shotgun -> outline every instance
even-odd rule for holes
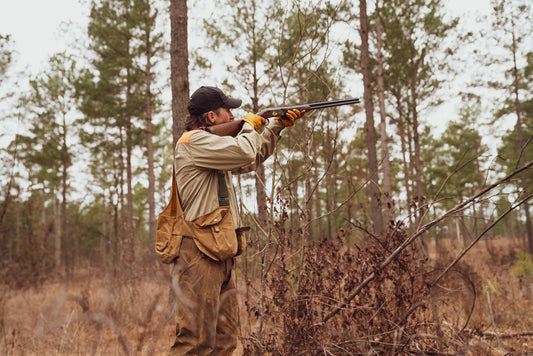
[[[282,117],[290,110],[308,111],[333,107],[345,105],[358,104],[360,103],[359,98],[352,98],[348,99],[345,99],[299,105],[270,108],[264,109],[256,114],[263,117],[266,119],[273,117]],[[244,123],[242,119],[234,120],[227,123],[206,127],[205,130],[211,133],[221,136],[231,136],[235,137],[240,131]]]

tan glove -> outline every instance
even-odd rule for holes
[[[275,119],[281,122],[284,127],[289,127],[293,126],[295,121],[300,118],[305,114],[305,110],[302,111],[295,109],[287,111],[287,112],[284,116],[280,117],[276,117]]]
[[[266,119],[261,116],[253,114],[254,113],[249,113],[244,117],[243,121],[247,122],[252,125],[252,127],[257,131],[265,122],[266,124]]]

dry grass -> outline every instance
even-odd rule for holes
[[[1,303],[2,331],[0,342],[0,355],[18,355],[163,355],[172,341],[173,327],[172,317],[168,318],[168,284],[163,270],[148,274],[141,272],[115,278],[104,275],[103,271],[95,269],[84,269],[76,272],[74,281],[67,290],[64,285],[51,281],[37,288],[29,288],[18,290],[4,290]]]
[[[533,283],[523,283],[513,270],[517,261],[517,254],[525,249],[523,242],[515,239],[498,239],[480,242],[457,264],[440,285],[443,302],[439,305],[443,314],[447,315],[448,320],[441,320],[444,325],[450,325],[452,330],[465,328],[461,341],[473,348],[472,354],[487,355],[509,354],[514,355],[533,355]],[[444,240],[437,252],[434,244],[430,244],[430,258],[436,266],[445,266],[458,255],[463,247],[459,240]]]
[[[0,286],[0,355],[164,355],[173,341],[174,325],[168,306],[168,266],[162,266],[156,271],[137,270],[126,273],[105,274],[103,270],[95,268],[78,269],[68,290],[60,279],[51,277],[43,285],[21,289],[10,289],[5,285]],[[520,355],[533,354],[533,336],[512,334],[516,333],[533,332],[533,290],[530,282],[520,281],[513,271],[517,253],[523,249],[518,241],[499,239],[485,243],[481,242],[472,249],[439,285],[435,294],[441,333],[463,347],[467,355],[498,355],[505,354]],[[461,244],[454,239],[441,242],[438,252],[430,243],[430,261],[435,270],[446,265],[460,252]],[[243,305],[241,316],[243,334],[250,335],[256,320],[249,320]],[[249,295],[249,305],[256,302],[257,294],[252,291]],[[439,336],[416,334],[420,338],[430,338]],[[244,291],[244,278],[239,278],[240,288]],[[499,337],[499,344],[495,332],[494,325]],[[244,292],[240,297],[244,302]]]

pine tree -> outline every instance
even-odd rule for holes
[[[269,85],[269,73],[270,67],[267,61],[267,51],[269,44],[275,40],[276,30],[276,25],[270,21],[261,22],[260,19],[280,13],[280,9],[270,2],[228,0],[224,2],[225,7],[221,11],[227,10],[227,15],[219,17],[222,21],[217,21],[212,18],[204,21],[204,28],[213,48],[218,51],[230,48],[236,53],[232,60],[233,64],[228,64],[226,68],[228,73],[233,73],[234,77],[247,92],[251,100],[251,107],[243,106],[248,110],[255,113],[259,112],[260,108],[259,103],[268,91]],[[257,168],[255,174],[255,188],[257,207],[257,221],[260,226],[268,227],[267,210],[267,201],[265,168],[262,162]],[[232,79],[224,82],[228,87],[234,88],[235,83]],[[232,19],[230,27],[226,27],[228,17]],[[263,98],[263,105],[266,104]]]
[[[465,104],[460,111],[460,120],[450,120],[445,131],[436,139],[430,139],[423,150],[422,155],[427,163],[424,172],[424,181],[429,183],[427,189],[428,196],[435,206],[434,211],[443,212],[450,209],[483,188],[484,179],[482,169],[485,165],[487,157],[488,147],[482,143],[482,137],[478,130],[478,122],[481,111],[480,102],[473,104]],[[475,234],[478,220],[483,221],[483,202],[479,204],[480,210],[469,215],[473,217],[471,224],[462,214],[456,218],[461,231],[461,236],[466,243],[469,234]],[[476,205],[472,205],[474,210]]]
[[[516,150],[520,153],[517,158],[517,167],[522,167],[525,163],[524,158],[524,154],[527,150],[525,144],[527,140],[524,136],[523,129],[523,119],[522,98],[520,93],[523,89],[524,73],[519,67],[518,60],[526,55],[523,50],[528,47],[524,44],[528,39],[531,40],[532,29],[531,28],[531,3],[528,1],[519,1],[493,0],[491,3],[493,7],[494,16],[493,29],[495,30],[493,35],[499,43],[507,52],[502,61],[511,74],[509,80],[505,85],[504,89],[508,90],[507,102],[503,105],[507,106],[502,112],[512,112],[516,117],[516,123],[515,127],[516,135]],[[526,231],[529,249],[529,253],[533,255],[533,230],[529,203],[527,200],[523,205],[525,217]],[[520,176],[521,181],[522,197],[528,196],[527,172],[523,171]]]
[[[0,83],[4,81],[5,77],[12,62],[13,56],[12,41],[10,35],[4,35],[0,34]]]
[[[9,35],[0,35],[0,85],[4,83],[9,71],[10,65],[12,64],[13,52],[12,45],[13,45]],[[4,200],[2,206],[0,209],[0,231],[2,230],[2,226],[3,222],[7,209],[10,199],[11,187],[13,184],[13,166],[15,162],[15,157],[12,157],[11,162],[8,169],[11,170],[11,174],[6,174],[6,177],[9,176],[9,180],[7,182],[3,182],[7,188],[4,194]],[[0,103],[4,103],[4,99],[3,95],[0,95]],[[7,115],[2,115],[5,121]],[[6,158],[5,162],[9,161]]]
[[[101,173],[92,173],[107,180],[100,185],[108,187],[114,184],[118,200],[120,210],[115,210],[114,223],[115,234],[120,233],[123,248],[119,251],[126,260],[134,259],[133,189],[132,184],[133,168],[132,161],[134,149],[142,144],[144,131],[140,119],[146,116],[146,72],[141,71],[137,63],[144,54],[145,42],[141,38],[146,32],[139,29],[138,14],[147,3],[140,1],[118,0],[103,0],[92,4],[88,32],[94,57],[91,64],[94,70],[87,70],[79,86],[79,90],[83,98],[81,109],[85,116],[85,123],[92,126],[91,132],[84,132],[83,138],[85,143],[92,145],[94,163],[93,168]]]
[[[447,22],[442,14],[442,1],[435,1],[427,2],[420,0],[399,1],[393,0],[380,8],[380,17],[383,27],[383,55],[388,68],[385,74],[385,82],[387,90],[391,95],[396,114],[392,122],[396,125],[400,139],[403,158],[403,171],[408,207],[412,206],[413,201],[419,208],[423,207],[425,199],[424,184],[422,177],[421,144],[420,146],[421,109],[425,106],[433,106],[439,102],[435,96],[442,82],[437,75],[440,71],[448,69],[439,59],[439,55],[446,51],[444,47],[444,41],[451,31],[457,24],[457,19],[453,19]],[[417,209],[418,220],[422,217],[425,209]]]
[[[77,106],[77,102],[74,85],[77,73],[76,63],[65,54],[58,54],[50,58],[48,69],[30,82],[30,91],[27,97],[28,104],[31,109],[30,135],[20,137],[20,156],[23,161],[30,171],[31,179],[43,185],[47,197],[55,201],[56,192],[61,192],[61,218],[60,231],[56,231],[55,251],[56,267],[59,267],[60,250],[62,256],[66,274],[67,286],[70,280],[70,271],[73,266],[72,251],[73,242],[69,237],[67,219],[67,199],[69,188],[69,168],[72,164],[73,157],[71,135],[75,134],[73,124],[74,120],[73,115]]]
[[[155,246],[156,224],[155,182],[154,163],[154,146],[153,142],[154,130],[158,128],[153,123],[153,116],[160,110],[160,103],[154,94],[154,87],[156,73],[154,73],[154,66],[157,65],[157,59],[162,56],[165,46],[163,39],[163,33],[157,29],[158,10],[153,0],[135,0],[131,15],[132,21],[137,27],[135,35],[139,42],[135,56],[144,59],[144,63],[140,62],[137,66],[137,70],[141,72],[144,76],[144,87],[145,110],[144,114],[146,123],[146,147],[147,165],[148,187],[147,191],[148,203],[148,222],[149,250],[153,251],[152,246]],[[150,255],[155,259],[155,254]]]
[[[320,238],[324,235],[334,237],[333,217],[332,212],[337,209],[336,203],[339,184],[335,184],[336,180],[343,181],[337,173],[339,149],[343,130],[349,129],[353,121],[345,115],[350,108],[342,108],[347,110],[322,110],[306,114],[305,119],[299,121],[294,129],[285,130],[283,134],[286,139],[282,141],[276,155],[283,167],[283,180],[292,205],[291,213],[292,229],[298,232],[297,228],[303,226],[303,235],[310,239]],[[335,44],[331,34],[335,25],[346,17],[348,6],[343,2],[334,4],[329,2],[307,6],[305,2],[293,2],[290,13],[286,11],[284,25],[280,28],[281,34],[276,45],[271,46],[274,50],[269,59],[270,67],[275,68],[270,75],[274,90],[279,92],[284,104],[294,104],[329,100],[341,97],[344,83],[335,76]],[[302,191],[303,195],[298,194],[298,190]]]

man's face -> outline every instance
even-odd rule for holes
[[[216,125],[229,122],[230,121],[234,120],[234,117],[229,108],[220,108],[219,113],[218,115],[215,111],[211,112],[215,115],[213,115],[214,120],[212,120],[214,126],[215,125]]]

